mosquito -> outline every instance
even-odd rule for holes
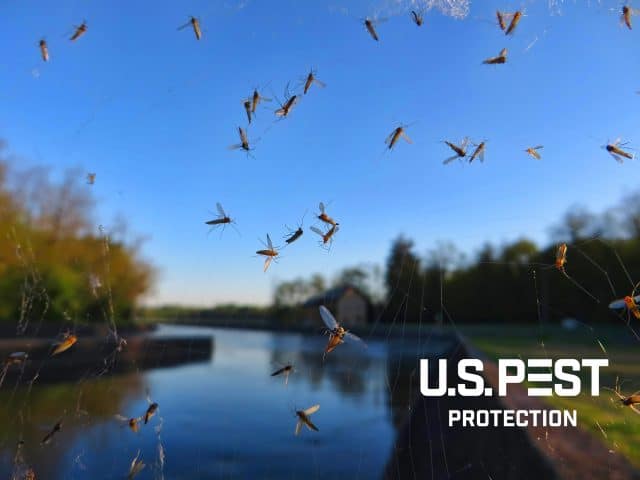
[[[322,304],[319,309],[322,320],[327,328],[326,332],[329,336],[329,340],[323,355],[323,361],[325,356],[336,348],[339,344],[344,343],[345,339],[357,343],[366,348],[366,345],[362,339],[347,330],[339,324],[329,310]]]
[[[270,265],[273,259],[279,255],[279,252],[274,247],[270,238],[269,234],[266,235],[267,240],[266,249],[263,249],[256,251],[256,254],[261,255],[266,257],[263,271],[266,272]]]
[[[489,65],[498,64],[502,64],[506,63],[508,50],[506,49],[508,48],[503,48],[500,52],[498,56],[488,58],[481,63],[486,64],[491,64]]]
[[[310,407],[305,410],[299,410],[295,412],[298,419],[296,424],[295,431],[296,437],[300,433],[302,426],[305,425],[311,430],[316,431],[320,431],[311,421],[309,417],[314,413],[318,411],[321,405],[317,404]]]
[[[119,414],[115,414],[115,418],[124,425],[128,426],[130,430],[136,433],[138,432],[140,427],[140,422],[144,419],[141,417],[136,417],[128,418]]]
[[[79,26],[77,26],[73,34],[70,38],[71,41],[75,41],[80,38],[80,37],[86,33],[88,27],[86,21],[82,21],[84,22]]]
[[[250,147],[248,138],[246,132],[242,127],[238,127],[238,130],[241,143],[229,146],[229,149],[243,149],[250,157],[250,152],[254,149]]]
[[[619,163],[624,163],[623,157],[629,159],[634,159],[634,155],[630,153],[623,150],[622,147],[626,145],[629,142],[621,143],[621,139],[618,139],[612,143],[607,143],[604,147],[609,154]]]
[[[469,158],[469,163],[471,163],[474,159],[479,158],[481,162],[484,162],[485,146],[486,142],[483,141],[478,144],[474,144],[475,148],[475,149]]]
[[[613,392],[617,396],[620,401],[622,405],[630,407],[635,413],[640,414],[640,409],[634,405],[640,404],[640,391],[634,393],[628,396],[622,395],[618,384],[618,379],[616,379],[616,385],[615,389],[607,387],[602,387]]]
[[[294,231],[290,231],[290,235],[284,239],[287,244],[290,244],[294,242],[302,236],[304,232],[303,228],[300,226]]]
[[[290,374],[294,372],[294,368],[292,364],[288,364],[272,373],[271,376],[277,376],[283,374],[285,379],[285,385],[289,384],[288,383],[288,379]]]
[[[620,299],[614,301],[609,304],[609,308],[616,310],[624,308],[630,313],[637,319],[640,319],[640,295],[634,297],[632,296],[625,296],[624,298]]]
[[[523,15],[522,11],[517,10],[513,15],[511,21],[505,31],[505,35],[509,35],[513,34]]]
[[[189,21],[185,24],[179,27],[178,26],[178,30],[181,30],[190,26],[192,26],[195,35],[197,40],[200,40],[202,35],[199,23],[199,21],[196,17],[192,16],[191,15]]]
[[[86,179],[87,177],[87,184],[92,185],[94,185],[96,177],[96,173],[88,173]]]
[[[411,144],[413,143],[406,133],[407,126],[403,126],[401,125],[393,130],[391,134],[386,138],[385,142],[388,146],[388,149],[391,150],[395,145],[400,138],[403,138],[407,143]]]
[[[45,445],[50,443],[54,435],[60,431],[62,426],[62,422],[58,421],[53,427],[45,436],[41,441],[41,445]]]
[[[312,69],[307,76],[304,85],[303,94],[307,95],[307,93],[310,88],[314,83],[323,88],[327,85],[326,84],[316,78],[315,73]]]
[[[6,358],[4,362],[5,366],[20,365],[24,364],[28,358],[28,354],[25,352],[14,352],[9,354]]]
[[[298,239],[303,235],[304,231],[302,227],[304,219],[304,215],[302,221],[298,226],[298,227],[295,231],[291,229],[285,225],[285,227],[289,230],[289,234],[285,239],[285,243],[290,244],[294,242]]]
[[[145,468],[145,464],[140,457],[140,450],[138,450],[136,455],[131,462],[127,478],[132,479]]]
[[[151,402],[149,398],[147,398],[148,403],[149,401],[149,406],[146,411],[144,415],[144,420],[145,426],[149,421],[157,412],[159,407],[158,403],[154,402]]]
[[[319,208],[320,214],[316,217],[320,220],[325,223],[335,226],[339,225],[337,222],[327,215],[325,210],[325,206],[323,202],[319,202]]]
[[[363,22],[366,29],[371,36],[375,41],[379,41],[379,38],[375,29],[375,25],[380,21],[378,20],[374,20],[367,18],[365,18]]]
[[[62,353],[66,351],[74,345],[77,341],[77,337],[67,331],[64,335],[61,341],[57,343],[54,349],[51,354],[52,357],[58,354]]]
[[[242,102],[248,119],[248,123],[250,126],[252,119],[252,108],[251,98],[246,99]]]
[[[531,147],[530,147],[525,150],[526,153],[533,158],[539,160],[541,159],[541,154],[537,151],[543,148],[542,144],[537,146]]]
[[[280,108],[275,111],[275,115],[283,118],[287,117],[293,107],[298,101],[298,95],[294,95],[290,96],[285,96],[286,100],[284,104],[281,104],[281,108]]]
[[[223,225],[223,232],[227,224],[233,224],[233,220],[226,214],[221,204],[217,201],[216,208],[218,213],[218,217],[212,220],[206,221],[205,224],[212,226],[211,230],[219,226],[219,225]]]
[[[423,22],[423,13],[420,11],[411,10],[411,17],[413,21],[418,27],[422,26]]]
[[[270,100],[272,99],[261,96],[257,88],[255,88],[253,94],[251,98],[251,114],[255,114],[257,108],[260,102],[265,101],[272,101]]]
[[[457,145],[453,143],[448,141],[444,141],[445,144],[455,152],[455,155],[448,158],[443,161],[445,165],[451,162],[456,159],[461,159],[467,156],[467,147],[469,142],[469,138],[465,137],[460,145]]]
[[[316,227],[312,226],[309,228],[315,233],[316,233],[322,237],[322,245],[326,245],[332,241],[332,239],[333,235],[337,232],[339,228],[337,225],[333,225],[327,232],[323,232],[323,231]]]
[[[556,257],[554,265],[556,269],[560,271],[566,275],[565,269],[565,265],[567,262],[566,256],[567,252],[567,247],[566,243],[563,243],[558,246],[556,253]]]
[[[0,388],[4,381],[6,375],[10,367],[14,365],[24,365],[28,358],[28,354],[25,352],[13,352],[8,355],[5,359],[0,370]]]
[[[630,7],[626,5],[622,7],[622,11],[621,16],[620,18],[622,23],[624,23],[631,31],[632,27],[632,16],[639,13],[639,11]]]
[[[42,59],[45,63],[49,61],[49,56],[48,47],[47,43],[45,39],[41,39],[39,42],[39,46],[41,54]]]
[[[502,12],[498,10],[496,12],[496,16],[499,28],[503,31],[507,30],[506,29],[506,25],[505,18],[508,14]]]

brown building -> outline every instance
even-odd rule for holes
[[[372,311],[372,306],[370,301],[364,293],[355,287],[348,285],[343,285],[329,290],[319,295],[309,298],[303,305],[304,314],[302,319],[306,325],[315,325],[322,326],[323,322],[320,316],[318,307],[322,305],[326,306],[333,314],[337,321],[349,328],[365,325],[371,321]]]

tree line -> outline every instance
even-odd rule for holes
[[[355,267],[345,269],[330,283],[317,273],[307,279],[301,278],[279,284],[274,291],[273,308],[277,317],[293,321],[298,307],[309,297],[324,292],[329,286],[347,283],[357,287],[372,297],[376,318],[383,322],[419,322],[504,323],[550,322],[569,317],[586,323],[620,321],[607,305],[613,300],[632,293],[640,278],[640,192],[623,197],[619,204],[598,214],[581,207],[570,207],[558,224],[550,228],[551,242],[543,247],[524,237],[500,246],[485,244],[470,258],[464,255],[451,243],[441,243],[421,256],[410,238],[401,235],[393,241],[383,269]],[[566,274],[554,267],[557,246],[562,243],[568,244]],[[374,270],[382,281],[375,277]]]
[[[15,169],[10,158],[3,154],[0,160],[0,278],[0,322],[6,325],[16,324],[19,333],[24,333],[42,323],[96,323],[103,322],[130,323],[134,317],[137,301],[150,289],[154,276],[154,269],[140,255],[138,242],[126,242],[126,226],[120,221],[109,229],[98,226],[93,217],[94,200],[91,193],[92,186],[86,183],[84,174],[79,171],[68,171],[60,180],[54,181],[46,168]]]

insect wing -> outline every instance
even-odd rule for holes
[[[365,26],[367,30],[371,36],[375,41],[379,41],[379,39],[376,31],[375,30],[373,21],[370,20],[365,22]]]
[[[222,206],[218,201],[216,204],[216,208],[220,216],[225,217],[226,217],[226,214]]]
[[[307,409],[302,412],[307,416],[311,415],[319,410],[320,406],[321,405],[317,404],[313,406],[312,406]]]
[[[366,344],[361,338],[354,334],[350,332],[347,332],[344,336],[344,340],[348,340],[350,344],[351,343],[357,344],[363,347],[363,348],[367,348]]]
[[[624,163],[623,159],[617,154],[611,151],[610,154],[617,162],[621,164]]]
[[[385,144],[388,144],[390,147],[393,146],[392,142],[395,136],[397,135],[398,130],[396,127],[388,136],[385,140]]]
[[[313,424],[309,418],[306,418],[305,423],[309,429],[315,431],[319,431],[319,429]]]
[[[272,261],[273,257],[269,256],[268,256],[265,261],[264,266],[263,272],[266,272],[270,265]]]
[[[295,431],[295,435],[298,436],[299,434],[303,423],[302,420],[298,420],[296,424]]]
[[[332,331],[338,328],[338,323],[334,317],[328,309],[322,304],[319,308],[320,315],[327,328]]]
[[[243,144],[248,144],[248,142],[245,130],[241,128],[239,128],[239,132],[241,141]]]
[[[200,27],[199,22],[196,18],[193,18],[191,21],[193,27],[194,33],[198,41],[199,40],[201,39],[201,31]]]
[[[626,306],[624,299],[619,299],[610,303],[609,306],[610,309],[618,309],[625,308]]]
[[[460,157],[457,154],[453,156],[448,158],[443,161],[443,164],[446,165],[450,163],[454,160]]]
[[[324,237],[324,233],[318,228],[314,226],[311,226],[310,229],[314,232],[323,237]]]

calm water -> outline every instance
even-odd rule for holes
[[[41,478],[53,479],[92,478],[125,478],[130,462],[138,450],[147,466],[137,478],[197,479],[202,478],[244,479],[323,478],[379,478],[391,453],[398,423],[404,418],[414,394],[411,385],[415,383],[419,354],[417,342],[406,339],[373,340],[366,350],[344,344],[329,355],[323,366],[321,353],[327,337],[240,330],[163,326],[154,335],[209,336],[213,338],[213,350],[209,361],[76,382],[34,386],[29,394],[27,388],[6,384],[0,390],[0,478],[10,478],[18,438],[24,438],[23,456]],[[143,415],[148,405],[145,393],[148,388],[152,400],[160,404],[159,413],[136,434],[114,420],[114,414],[129,417]],[[294,436],[295,408],[306,408],[317,403],[322,407],[312,418],[321,431],[315,432],[304,429],[299,437]],[[271,377],[270,373],[288,361],[297,366],[286,387],[282,377]],[[64,425],[50,445],[38,445],[47,431],[62,416]],[[431,340],[427,344],[431,355],[447,348]],[[160,443],[166,455],[164,467],[160,466],[158,453]]]

